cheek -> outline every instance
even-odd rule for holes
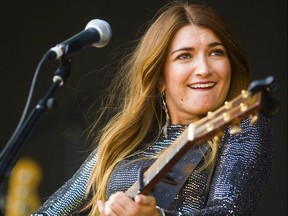
[[[223,80],[225,86],[229,86],[227,87],[229,88],[231,80],[231,66],[229,61],[228,60],[223,62],[217,66],[218,75],[221,80]]]
[[[221,86],[219,86],[220,88],[218,89],[219,93],[220,98],[221,96],[221,101],[222,99],[224,100],[227,98],[230,87],[231,81],[231,67],[230,63],[227,58],[227,60],[226,61],[222,61],[217,64],[213,65],[215,66],[214,68],[217,74],[219,82],[220,80]]]
[[[171,67],[170,70],[165,72],[165,75],[163,85],[166,91],[166,89],[172,89],[176,87],[174,86],[177,86],[179,82],[179,78],[180,78],[182,77],[178,75],[175,71],[171,70]]]
[[[221,92],[222,92],[221,95],[223,95],[223,100],[226,100],[228,96],[231,84],[231,72],[230,72],[226,74],[227,75],[223,77],[222,89]]]

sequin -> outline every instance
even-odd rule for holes
[[[220,147],[216,166],[210,183],[208,172],[198,172],[194,171],[176,196],[169,208],[165,210],[165,215],[178,216],[202,216],[251,215],[255,210],[262,193],[271,173],[273,157],[273,144],[272,131],[270,125],[270,119],[260,115],[258,121],[252,126],[249,125],[249,119],[244,120],[241,124],[242,131],[234,135],[229,134],[230,127],[226,130],[222,139],[223,143]],[[48,199],[40,209],[32,215],[35,216],[45,215],[50,216],[61,215],[81,215],[78,211],[87,201],[84,195],[87,182],[98,156],[90,156],[70,180],[66,183]],[[132,157],[119,163],[111,176],[107,189],[107,195],[109,196],[117,191],[125,191],[137,180],[139,168],[149,166],[152,162],[149,160],[141,160],[135,161],[136,157]],[[140,145],[139,149],[144,149],[138,157],[153,158],[179,136],[186,126],[180,125],[170,125],[168,128],[168,138],[162,137],[154,144],[147,148],[143,148],[145,144]]]

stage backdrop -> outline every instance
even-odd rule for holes
[[[129,47],[129,42],[139,38],[143,31],[147,22],[166,1],[145,0],[99,1],[86,0],[82,1],[70,0],[37,0],[23,1],[3,0],[0,9],[1,47],[0,58],[0,93],[1,97],[0,128],[0,146],[2,150],[18,123],[24,107],[35,70],[43,54],[50,48],[84,29],[87,23],[93,19],[104,19],[111,25],[113,35],[108,45],[102,48],[88,48],[73,56],[71,73],[66,83],[56,91],[54,97],[57,103],[56,108],[45,112],[21,153],[21,157],[30,157],[40,166],[42,179],[38,189],[41,199],[45,199],[66,181],[78,168],[85,156],[83,132],[92,121],[94,117],[94,111],[104,96],[103,91],[107,86],[119,59]],[[215,1],[207,0],[206,3],[217,10],[230,25],[232,29],[238,37],[248,56],[252,71],[253,79],[263,78],[273,74],[279,86],[276,96],[280,101],[281,109],[278,115],[272,119],[275,138],[275,160],[272,175],[255,215],[259,216],[286,215],[287,188],[286,184],[287,176],[287,65],[287,12],[287,0],[259,0],[255,1],[245,0],[239,1],[221,0]],[[36,86],[36,90],[32,102],[32,108],[45,93],[52,82],[53,75],[59,65],[56,60],[43,63]],[[4,189],[6,182],[2,187],[1,196],[2,200],[8,195]]]

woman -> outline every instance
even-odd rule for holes
[[[250,126],[248,118],[241,123],[242,131],[234,136],[230,134],[230,126],[224,133],[220,143],[215,140],[203,141],[203,145],[208,146],[207,155],[200,157],[200,161],[168,205],[157,206],[167,194],[140,194],[131,198],[126,192],[135,181],[141,183],[141,169],[147,168],[190,124],[204,117],[210,111],[214,111],[239,94],[249,83],[249,70],[246,58],[228,28],[220,19],[213,10],[204,5],[173,2],[161,9],[133,52],[127,59],[112,84],[113,90],[110,94],[120,98],[116,103],[117,111],[95,139],[94,143],[97,147],[71,179],[54,194],[44,204],[34,215],[97,215],[106,216],[115,215],[136,216],[179,215],[251,215],[255,209],[271,170],[272,152],[272,138],[269,119],[261,114],[256,124]]]

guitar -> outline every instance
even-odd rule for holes
[[[279,107],[277,101],[270,95],[274,89],[274,78],[270,76],[265,79],[252,82],[247,90],[241,92],[241,94],[229,102],[225,102],[225,104],[214,112],[208,112],[207,116],[194,123],[189,125],[182,133],[159,157],[141,176],[143,178],[134,183],[126,192],[127,195],[133,198],[138,194],[148,195],[152,191],[155,186],[173,167],[191,147],[199,145],[200,143],[213,137],[219,139],[219,136],[222,136],[222,131],[230,125],[232,125],[231,134],[237,133],[241,131],[240,124],[241,120],[251,115],[249,123],[254,124],[257,120],[258,114],[260,110],[267,116],[274,116],[278,111]]]
[[[6,204],[5,216],[25,216],[29,215],[34,211],[41,205],[41,201],[40,197],[37,192],[39,184],[42,178],[42,172],[40,166],[31,158],[25,157],[21,157],[13,169],[9,178],[8,187],[7,199]]]

